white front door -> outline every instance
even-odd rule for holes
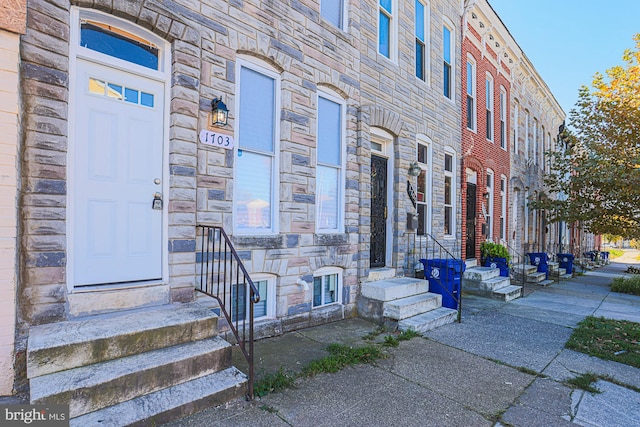
[[[77,59],[75,117],[69,118],[75,130],[70,148],[72,155],[72,247],[71,252],[74,286],[155,280],[162,278],[162,234],[163,208],[159,202],[154,205],[154,195],[162,197],[163,175],[164,84],[160,82],[81,59]]]

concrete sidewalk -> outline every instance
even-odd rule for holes
[[[449,324],[387,350],[388,357],[372,364],[347,368],[337,373],[298,379],[294,388],[271,394],[252,402],[236,401],[223,407],[210,409],[167,425],[174,426],[475,426],[511,425],[516,426],[640,426],[640,393],[608,381],[600,381],[595,385],[603,392],[595,395],[567,387],[562,381],[588,371],[615,379],[619,383],[640,389],[640,369],[567,350],[564,345],[576,324],[589,315],[640,321],[640,297],[610,293],[608,285],[614,277],[624,274],[627,263],[613,263],[579,277],[543,288],[538,288],[526,297],[507,303],[465,295],[462,323]],[[360,319],[351,319],[286,334],[256,342],[256,371],[259,375],[282,368],[289,372],[298,372],[312,360],[328,355],[326,345],[336,342],[356,346],[366,345],[365,336],[376,330],[376,326]],[[243,370],[242,360],[237,359],[236,366]]]

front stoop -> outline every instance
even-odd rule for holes
[[[231,345],[216,335],[217,316],[197,303],[164,305],[160,307],[94,316],[31,327],[27,351],[27,375],[30,380],[31,404],[69,404],[71,426],[100,425],[116,426],[147,425],[168,421],[202,409],[208,404],[220,404],[240,397],[246,393],[247,376],[231,366]]]
[[[499,268],[483,267],[474,267],[464,271],[462,279],[462,287],[464,291],[473,294],[488,297],[506,302],[518,298],[522,295],[522,286],[511,285],[509,277],[500,276]]]
[[[442,325],[455,321],[457,317],[457,310],[442,307],[442,295],[429,292],[429,284],[428,280],[403,277],[396,277],[362,283],[361,294],[358,303],[358,310],[361,317],[380,323],[395,327],[402,331],[412,329],[420,333],[430,330]]]

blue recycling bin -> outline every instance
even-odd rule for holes
[[[591,262],[596,262],[596,261],[598,258],[598,252],[596,251],[587,251],[589,252],[584,252],[583,255],[589,258]]]
[[[527,253],[530,259],[531,264],[537,266],[537,272],[545,272],[545,279],[548,279],[548,265],[549,259],[547,253]]]
[[[509,264],[506,258],[496,257],[487,257],[484,264],[486,266],[484,267],[499,268],[500,272],[500,276],[505,277],[509,277]]]
[[[567,274],[571,274],[573,273],[573,269],[574,255],[569,253],[559,253],[555,255],[557,255],[559,263],[559,267],[565,269]]]
[[[463,261],[451,259],[420,259],[425,268],[425,279],[429,279],[429,291],[442,295],[442,306],[453,309],[458,309],[458,305],[461,286],[461,278],[466,266]]]
[[[610,252],[606,251],[601,251],[600,254],[602,258],[603,261],[607,264],[609,264],[609,260]]]

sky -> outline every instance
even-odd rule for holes
[[[579,88],[584,85],[590,87],[595,73],[599,72],[605,74],[606,70],[614,66],[623,64],[622,56],[625,50],[634,48],[633,35],[640,32],[640,0],[487,0],[492,7],[556,98],[568,118],[577,101]]]

